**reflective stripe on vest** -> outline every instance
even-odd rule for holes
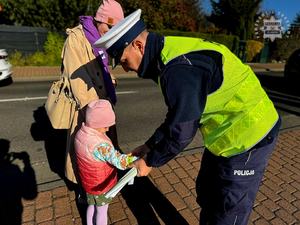
[[[202,134],[205,147],[217,156],[229,157],[243,152],[249,149],[259,142],[272,128],[278,120],[278,115],[276,109],[262,88],[256,76],[249,66],[244,64],[230,51],[223,45],[197,38],[175,37],[165,37],[165,42],[164,47],[161,53],[161,58],[164,64],[166,64],[178,56],[189,53],[204,50],[210,50],[218,52],[222,54],[223,71],[224,80],[220,88],[208,96],[205,108],[200,121],[202,125],[200,129]]]

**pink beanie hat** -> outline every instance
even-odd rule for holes
[[[100,128],[109,127],[115,124],[115,114],[112,108],[112,107],[111,103],[107,100],[102,99],[98,100],[95,100],[89,103],[86,110],[86,126],[93,128]]]
[[[103,0],[103,2],[99,7],[94,18],[96,21],[104,23],[111,25],[114,25],[124,18],[124,15],[123,10],[120,4],[114,0]]]

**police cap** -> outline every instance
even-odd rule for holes
[[[97,47],[105,48],[108,54],[114,59],[114,63],[113,68],[119,63],[124,50],[140,33],[146,29],[146,26],[142,20],[140,19],[141,15],[141,9],[139,9],[129,15],[115,25],[99,39],[94,43],[94,46]]]

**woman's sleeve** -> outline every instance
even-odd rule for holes
[[[72,91],[73,94],[82,109],[86,105],[92,100],[100,99],[99,98],[93,86],[93,83],[89,75],[85,65],[87,64],[85,57],[86,57],[87,53],[86,47],[84,42],[82,39],[86,37],[79,37],[79,32],[71,33],[68,37],[64,45],[63,54],[62,52],[63,60],[63,75],[69,77]]]

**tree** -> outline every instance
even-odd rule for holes
[[[69,27],[75,26],[78,22],[78,17],[81,15],[93,15],[97,9],[100,1],[94,0],[3,0],[3,9],[0,13],[0,24],[31,26],[44,27],[53,30],[58,31],[62,31]]]
[[[2,0],[3,9],[0,13],[0,24],[44,27],[54,31],[63,31],[68,27],[72,27],[78,24],[78,16],[83,15],[94,15],[99,5],[103,1],[95,0]],[[170,29],[184,31],[199,31],[205,22],[204,14],[202,12],[201,5],[199,0],[149,0],[145,1],[137,0],[122,0],[121,3],[126,15],[134,11],[139,8],[143,10],[142,16],[149,29],[157,30]]]
[[[298,13],[297,13],[296,17],[293,21],[293,22],[290,27],[290,35],[294,38],[300,38],[300,12]]]
[[[150,0],[146,1],[132,0],[123,0],[122,4],[125,10],[125,14],[129,14],[139,8],[143,9],[142,10],[142,16],[149,29],[157,30],[170,29],[184,31],[199,31],[204,20],[204,15],[201,8],[201,2],[197,0]]]
[[[293,22],[294,23],[300,24],[300,12],[298,13],[297,13],[296,17]]]
[[[218,1],[214,0],[210,0],[212,5],[212,13],[209,19],[211,22],[215,23],[217,27],[221,28],[222,30],[228,34],[233,34],[239,36],[239,38],[243,40],[250,39],[253,37],[254,29],[255,17],[260,8],[260,4],[261,4],[263,0],[220,0]]]

